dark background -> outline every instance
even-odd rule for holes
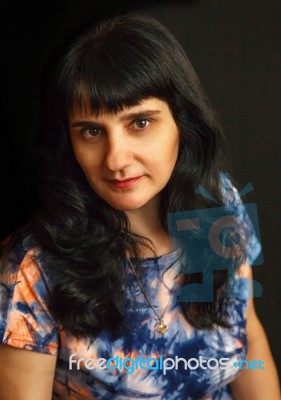
[[[257,203],[264,260],[262,265],[253,267],[254,276],[263,286],[262,298],[255,298],[256,308],[268,336],[273,355],[280,374],[281,368],[281,320],[280,316],[281,294],[280,194],[281,168],[280,162],[281,136],[280,100],[281,90],[281,0],[211,0],[130,2],[119,1],[116,6],[109,6],[106,1],[56,1],[56,4],[39,2],[35,6],[25,1],[20,5],[6,3],[6,11],[1,14],[1,62],[2,66],[1,81],[1,131],[0,138],[1,208],[0,239],[9,233],[25,219],[32,206],[33,190],[31,177],[33,156],[39,113],[39,86],[41,70],[50,53],[81,23],[98,13],[115,9],[124,10],[135,8],[149,12],[165,24],[181,42],[198,73],[210,99],[218,113],[230,146],[235,177],[242,187],[251,182],[255,188],[247,197],[247,201]]]

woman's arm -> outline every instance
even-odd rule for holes
[[[0,345],[0,400],[51,400],[55,368],[56,364],[56,357],[52,355],[44,354],[28,350],[19,349],[6,345]]]
[[[247,330],[248,346],[247,361],[256,360],[263,362],[261,365],[264,369],[243,369],[237,379],[230,384],[232,393],[235,400],[280,400],[280,384],[278,374],[264,329],[256,314],[253,298],[251,297],[249,304],[247,315]],[[250,271],[247,275],[251,275],[251,267],[248,267]]]

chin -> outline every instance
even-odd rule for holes
[[[145,201],[135,200],[134,202],[132,199],[127,201],[124,201],[124,199],[119,201],[114,200],[110,201],[110,199],[104,199],[111,207],[117,210],[122,211],[131,211],[140,209],[148,203]]]
[[[125,204],[119,204],[107,203],[111,205],[111,207],[117,210],[122,211],[130,211],[137,210],[141,208],[142,208],[143,204],[139,205],[135,205],[131,203],[129,204],[123,203]]]

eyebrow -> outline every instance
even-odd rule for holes
[[[126,120],[130,120],[132,119],[141,117],[145,115],[146,116],[150,116],[155,115],[161,113],[161,111],[159,110],[142,110],[138,112],[134,112],[123,115],[120,119],[122,120],[120,121]]]
[[[146,116],[152,116],[161,113],[161,111],[159,110],[142,110],[138,112],[132,112],[124,115],[120,117],[121,122],[122,121],[126,121],[139,118]],[[79,120],[72,123],[71,122],[71,127],[87,126],[91,126],[94,124],[99,124],[99,122],[94,120]]]

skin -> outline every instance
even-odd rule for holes
[[[104,112],[96,117],[87,113],[82,113],[79,109],[71,115],[69,123],[71,140],[76,158],[94,191],[114,208],[124,211],[137,210],[138,214],[148,207],[153,207],[156,212],[160,192],[166,185],[174,168],[178,156],[179,136],[177,127],[167,103],[155,98],[146,100],[137,106],[125,108],[116,114]],[[115,179],[120,180],[138,176],[142,177],[136,183],[121,189],[110,182]]]
[[[0,345],[0,400],[52,400],[52,392],[53,382],[56,364],[56,357],[51,355],[43,354],[27,350],[20,349],[5,345]]]
[[[70,135],[75,155],[92,189],[113,207],[125,212],[130,222],[131,230],[152,240],[158,256],[170,251],[170,245],[168,236],[161,227],[159,219],[159,197],[161,191],[169,180],[177,159],[179,143],[178,129],[167,104],[157,99],[147,99],[138,106],[127,108],[116,114],[103,113],[98,116],[76,110],[71,116],[69,122]],[[0,400],[51,400],[53,381],[56,364],[56,357],[4,345],[0,345]],[[264,370],[243,370],[236,380],[230,384],[234,400],[280,400],[280,389],[277,372],[265,332],[256,314],[252,297],[249,302],[247,317],[248,360],[259,359],[264,362]],[[127,186],[113,181],[139,176],[142,177]],[[240,271],[246,278],[252,279],[251,267],[244,266]]]
[[[243,369],[240,374],[230,385],[231,390],[234,400],[280,400],[281,398],[280,383],[278,374],[270,347],[265,331],[255,311],[254,299],[252,296],[249,300],[246,322],[246,328],[248,344],[247,361],[258,360],[263,361],[263,370],[259,368],[255,370],[249,369]],[[251,280],[253,279],[252,268],[249,266],[245,265],[240,268],[240,275]]]

